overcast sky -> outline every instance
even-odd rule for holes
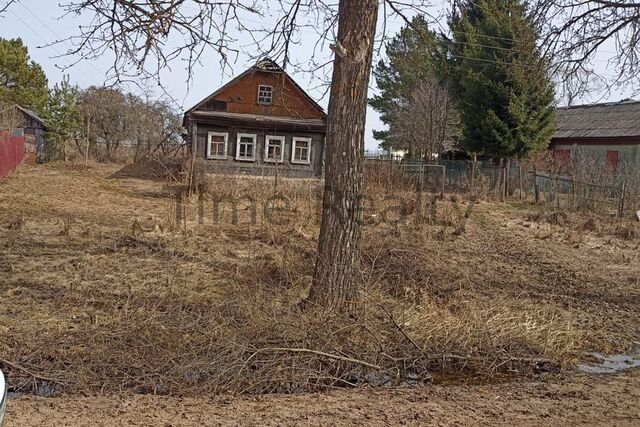
[[[57,40],[63,40],[77,32],[78,26],[87,19],[68,16],[62,17],[63,13],[56,0],[21,0],[0,18],[0,38],[21,38],[29,50],[31,57],[43,67],[49,80],[50,87],[61,80],[64,75],[69,75],[71,82],[83,87],[104,84],[110,67],[112,58],[108,55],[92,61],[81,61],[74,65],[76,59],[63,56],[73,45],[69,42],[63,42],[49,46],[45,46]],[[232,67],[225,70],[224,75],[217,56],[211,52],[196,69],[191,82],[187,85],[187,72],[179,61],[173,62],[171,71],[163,74],[163,85],[168,93],[177,103],[176,108],[182,110],[188,108],[212,92],[235,75],[240,73],[253,63],[246,55],[238,57]],[[326,108],[328,99],[319,76],[300,72],[292,72],[293,78]],[[304,30],[299,35],[297,44],[293,50],[293,58],[304,62],[317,39],[317,35],[312,31]],[[378,143],[372,138],[372,129],[381,129],[383,126],[375,112],[369,109],[367,118],[366,149],[376,149]],[[603,93],[595,91],[589,99],[581,100],[585,102],[597,102],[616,101],[628,96],[632,92],[628,89],[621,89],[603,98]],[[610,53],[605,46],[594,64],[597,70],[605,75],[612,73],[607,68],[607,60]],[[145,90],[129,85],[128,89],[140,94],[146,91],[158,97],[161,93],[154,85],[147,85]],[[388,35],[398,31],[402,25],[399,18],[392,18],[387,24]],[[331,52],[326,48],[322,53],[328,60]],[[239,43],[244,43],[241,33]],[[376,86],[372,78],[372,87]],[[72,66],[66,70],[61,69]],[[441,4],[442,0],[436,2]]]

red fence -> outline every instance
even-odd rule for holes
[[[0,179],[8,176],[21,164],[25,156],[25,138],[21,136],[11,136],[4,133],[0,132]]]

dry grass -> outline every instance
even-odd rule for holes
[[[212,392],[298,392],[369,383],[376,384],[418,383],[444,375],[532,374],[569,368],[585,349],[605,351],[624,348],[634,336],[634,325],[638,325],[638,272],[625,247],[604,255],[579,251],[563,241],[539,243],[522,213],[483,203],[471,209],[465,200],[437,201],[433,220],[414,225],[415,211],[406,222],[380,221],[390,202],[369,182],[375,209],[368,214],[362,258],[362,313],[355,318],[298,306],[308,291],[316,246],[318,182],[217,176],[201,182],[207,207],[202,225],[198,220],[197,198],[188,202],[185,221],[175,225],[173,197],[163,182],[118,174],[114,166],[95,165],[89,171],[57,164],[40,167],[25,166],[20,173],[0,184],[0,304],[7,308],[0,316],[0,363],[17,390],[84,392],[99,390],[181,394]],[[272,221],[259,208],[253,225],[248,201],[238,204],[237,225],[231,224],[232,210],[226,205],[213,225],[210,200],[218,195],[250,197],[260,201],[282,195],[292,202],[270,212]],[[467,230],[460,231],[459,221],[469,211]],[[411,200],[407,192],[399,200]]]

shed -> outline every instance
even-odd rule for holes
[[[35,153],[37,162],[42,163],[48,160],[48,149],[45,137],[46,127],[45,120],[31,110],[16,104],[16,107],[21,116],[20,125],[17,129],[18,133],[25,137],[26,148],[28,153]]]
[[[616,171],[619,167],[632,168],[640,168],[640,102],[631,100],[624,100],[619,102],[577,106],[561,107],[556,110],[556,130],[552,138],[550,148],[558,158],[567,158],[574,157],[578,150],[589,155],[601,158],[603,163],[607,164]]]

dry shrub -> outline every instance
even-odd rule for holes
[[[570,217],[568,213],[563,211],[553,211],[549,212],[545,211],[537,211],[535,212],[529,212],[526,216],[527,221],[536,222],[544,222],[553,225],[566,225],[570,223]]]
[[[583,346],[581,333],[570,314],[558,307],[522,297],[504,298],[496,284],[513,287],[503,276],[486,279],[487,298],[481,285],[471,293],[465,277],[482,274],[483,269],[453,260],[457,251],[434,239],[433,233],[452,221],[453,213],[445,214],[434,227],[408,225],[366,227],[361,265],[361,309],[352,315],[325,312],[321,307],[303,307],[310,286],[316,245],[314,218],[320,181],[282,180],[217,175],[208,178],[210,191],[204,195],[250,196],[259,200],[279,193],[297,202],[289,221],[279,224],[259,221],[255,227],[245,227],[248,211],[241,210],[238,227],[226,222],[213,226],[190,223],[186,233],[144,232],[131,236],[132,210],[161,215],[163,203],[139,194],[139,190],[156,190],[162,184],[138,180],[125,181],[132,189],[117,180],[89,178],[45,167],[18,184],[39,198],[16,199],[10,206],[22,206],[28,219],[21,232],[1,230],[17,236],[0,263],[0,297],[6,309],[0,319],[3,335],[0,345],[0,364],[17,391],[47,392],[130,392],[184,395],[218,392],[300,392],[363,384],[379,385],[423,382],[440,374],[479,375],[559,369],[569,365]],[[74,222],[37,221],[34,213],[55,212],[55,218],[72,216]],[[470,259],[489,247],[483,242],[465,254]],[[81,225],[93,226],[91,236],[81,235]],[[189,201],[190,213],[197,212],[196,197]],[[98,167],[107,177],[113,168]]]
[[[214,260],[216,267],[226,272],[227,281],[214,288],[193,287],[178,276],[168,278],[166,283],[131,284],[115,289],[81,288],[71,291],[50,289],[50,296],[22,294],[20,299],[54,298],[71,307],[85,307],[84,314],[70,320],[69,327],[46,323],[45,318],[36,319],[44,325],[26,344],[14,347],[6,356],[28,370],[11,369],[11,381],[19,390],[37,392],[44,386],[51,392],[122,391],[179,395],[231,392],[252,393],[298,393],[365,384],[384,385],[424,382],[443,374],[486,375],[517,372],[521,374],[561,369],[574,361],[582,338],[570,317],[558,311],[511,300],[464,300],[441,292],[445,283],[424,281],[429,250],[418,251],[419,243],[402,250],[399,238],[381,239],[379,235],[366,249],[365,258],[377,253],[377,267],[363,262],[361,308],[355,316],[329,312],[320,307],[301,308],[308,291],[313,264],[313,240],[279,238],[278,252],[258,254],[243,262]],[[180,252],[161,239],[120,237],[105,246],[109,257],[177,259],[204,264],[186,247]],[[16,325],[6,339],[28,335],[33,324]],[[21,288],[20,293],[39,289],[36,283]],[[255,238],[266,239],[262,232]]]

